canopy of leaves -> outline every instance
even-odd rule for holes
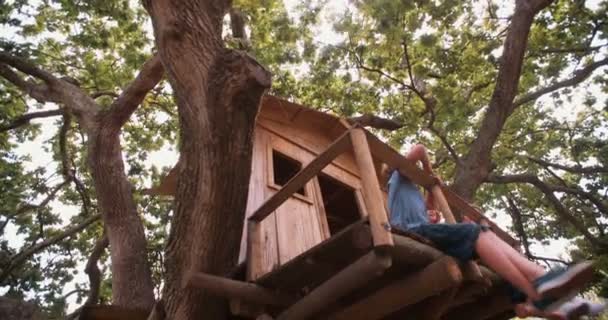
[[[479,135],[479,126],[494,91],[504,39],[514,6],[512,1],[479,1],[377,0],[353,1],[336,12],[329,12],[330,3],[306,1],[288,7],[280,0],[238,0],[232,4],[245,18],[247,41],[233,37],[228,16],[225,24],[227,44],[247,50],[274,73],[272,93],[343,116],[372,113],[402,122],[402,129],[380,133],[396,147],[418,140],[434,151],[435,167],[448,183],[473,139]],[[514,233],[528,244],[562,238],[575,241],[574,259],[591,258],[599,260],[608,272],[608,195],[608,98],[608,26],[608,1],[557,1],[539,15],[533,25],[515,103],[520,105],[508,120],[492,152],[493,165],[492,178],[478,190],[476,202],[488,211],[511,215]],[[57,105],[37,103],[0,77],[0,294],[34,301],[54,317],[66,316],[68,300],[79,305],[88,292],[88,284],[82,270],[104,227],[99,223],[35,252],[21,264],[8,270],[19,253],[62,233],[67,226],[80,222],[96,213],[96,199],[85,161],[86,155],[81,130],[66,113],[12,128],[16,120],[28,113],[59,109]],[[138,2],[125,0],[85,1],[55,0],[19,0],[0,3],[0,44],[2,50],[28,59],[56,75],[70,78],[106,107],[130,80],[153,50],[153,37],[148,16]],[[172,211],[170,200],[146,196],[140,191],[156,183],[167,169],[152,165],[153,153],[174,148],[178,142],[177,114],[168,84],[162,82],[143,102],[123,130],[123,151],[139,210],[145,222],[150,257],[157,286],[161,286],[164,246]],[[109,262],[104,254],[101,300],[110,299]],[[73,170],[75,179],[66,180],[65,169]],[[561,205],[557,206],[547,195],[547,187]],[[579,82],[561,84],[584,73]],[[544,88],[551,88],[539,96],[528,95]],[[332,40],[321,39],[320,34],[329,34]],[[569,222],[567,215],[579,222],[575,225]]]

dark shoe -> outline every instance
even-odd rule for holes
[[[566,269],[558,269],[552,270],[534,281],[537,292],[544,298],[534,302],[534,306],[541,310],[556,310],[561,304],[575,296],[586,284],[592,280],[593,276],[593,266],[590,261],[579,263]]]

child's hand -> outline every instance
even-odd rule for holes
[[[433,224],[438,223],[441,219],[441,214],[439,211],[435,210],[427,210],[427,213],[429,217],[429,222]]]

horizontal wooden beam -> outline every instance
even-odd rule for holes
[[[325,167],[333,161],[338,156],[348,150],[351,145],[350,132],[348,131],[343,134],[335,141],[322,153],[313,160],[293,177],[276,193],[262,204],[249,218],[249,220],[258,222],[264,219],[274,211],[286,200],[293,194],[300,189],[311,179],[315,176]]]
[[[371,320],[380,319],[407,306],[418,302],[428,297],[436,295],[443,291],[454,287],[460,284],[463,279],[457,262],[452,257],[444,257],[429,265],[422,270],[408,275],[402,279],[391,283],[372,294],[362,299],[348,307],[335,313],[328,318],[332,320],[339,320],[362,319]]]
[[[321,311],[338,299],[358,288],[366,284],[371,280],[379,276],[387,269],[391,266],[391,258],[387,255],[381,254],[371,251],[362,257],[313,290],[306,296],[279,315],[276,320],[296,320],[307,319]]]
[[[184,278],[184,286],[188,286],[200,288],[211,294],[225,298],[238,299],[254,303],[265,305],[288,306],[294,302],[296,298],[280,294],[252,283],[234,280],[200,272],[190,272]]]

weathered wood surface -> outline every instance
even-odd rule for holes
[[[433,296],[447,289],[452,288],[460,284],[463,279],[457,262],[453,259],[449,257],[443,257],[419,271],[406,275],[402,278],[391,283],[377,291],[344,309],[339,311],[328,317],[328,319],[337,320],[364,319],[369,320],[380,319],[404,307],[421,301],[428,297]]]
[[[388,219],[388,214],[384,206],[384,202],[376,173],[375,167],[364,130],[360,128],[352,128],[350,132],[351,139],[356,161],[360,171],[363,195],[365,203],[369,216],[369,220],[375,246],[393,246],[393,240]]]
[[[351,225],[329,239],[326,240],[271,272],[262,276],[255,282],[264,287],[277,289],[288,292],[298,292],[307,287],[312,288],[328,279],[341,269],[353,262],[358,258],[370,250],[372,246],[371,237],[371,233],[365,221],[361,221]]]
[[[277,320],[296,320],[307,319],[332,304],[336,300],[381,275],[387,269],[391,266],[391,256],[379,254],[374,251],[371,251],[339,272],[334,276],[316,288],[306,296],[283,312],[277,318]]]
[[[261,221],[275,210],[291,195],[302,187],[307,182],[320,172],[320,170],[329,164],[338,155],[346,151],[351,144],[349,134],[345,133],[331,145],[321,154],[300,171],[292,178],[274,195],[260,206],[256,211],[249,219],[255,221]]]

